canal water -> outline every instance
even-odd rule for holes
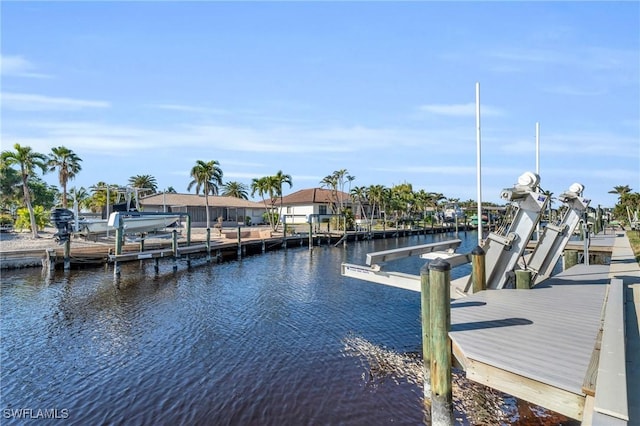
[[[453,233],[358,242],[346,245],[315,247],[311,254],[306,247],[278,250],[216,265],[199,264],[189,269],[183,264],[175,274],[167,261],[156,275],[152,263],[123,265],[121,282],[115,285],[112,268],[58,271],[51,277],[43,276],[39,269],[3,271],[1,287],[1,424],[21,424],[53,417],[37,424],[117,425],[156,424],[215,425],[326,425],[429,424],[428,410],[423,403],[421,368],[420,294],[340,276],[340,262],[363,264],[369,252],[454,238]],[[523,421],[520,403],[509,397],[469,384],[458,375],[454,384],[456,419],[463,424],[504,424]],[[424,261],[411,258],[393,263],[388,269],[418,274]],[[558,424],[552,415],[534,407],[526,407],[537,418],[532,424]],[[464,245],[457,251],[468,252],[476,245],[476,233],[459,233]],[[468,265],[452,270],[453,278],[470,273]]]

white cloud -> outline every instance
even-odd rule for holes
[[[18,55],[0,55],[0,73],[5,76],[13,76],[33,78],[51,78],[50,75],[34,72],[35,66],[23,57]]]
[[[106,108],[110,106],[109,102],[75,99],[71,98],[55,97],[22,93],[15,93],[3,92],[0,96],[3,108],[20,111],[34,111],[57,110],[77,110],[87,108]]]
[[[464,104],[428,104],[419,106],[419,111],[432,114],[459,117],[471,117],[476,115],[476,104],[472,102]],[[505,115],[505,112],[497,108],[480,104],[480,113],[484,116],[501,116]]]
[[[189,113],[208,114],[225,114],[228,112],[221,109],[218,109],[202,107],[193,106],[177,104],[156,104],[154,105],[150,105],[150,107],[159,109],[177,111],[185,112]]]

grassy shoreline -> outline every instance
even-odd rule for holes
[[[626,233],[630,243],[635,256],[636,261],[640,264],[640,231],[627,231]]]

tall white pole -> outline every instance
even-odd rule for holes
[[[540,127],[540,123],[536,121],[536,173],[539,177],[540,173],[540,150],[539,141]]]
[[[536,173],[539,178],[540,174],[540,164],[539,157],[540,153],[539,144],[539,131],[540,129],[539,122],[536,122]],[[536,226],[536,240],[540,242],[541,232],[541,227],[540,222],[539,220]]]
[[[476,145],[477,151],[477,208],[478,232],[478,246],[482,246],[482,236],[483,232],[482,221],[482,201],[481,178],[481,143],[480,120],[480,85],[478,81],[476,84],[476,137],[477,141]]]

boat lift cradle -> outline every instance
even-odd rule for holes
[[[590,202],[590,200],[583,197],[584,185],[575,182],[567,191],[561,194],[558,199],[568,208],[558,225],[554,225],[550,223],[546,225],[541,236],[530,257],[523,268],[532,272],[532,285],[536,285],[545,280],[550,276],[556,264],[564,250],[569,240],[580,221],[584,216]]]
[[[487,288],[500,289],[513,280],[513,270],[517,263],[518,258],[522,256],[531,237],[549,200],[547,196],[537,191],[539,176],[531,172],[527,172],[519,177],[518,182],[513,188],[504,189],[501,193],[501,198],[512,202],[517,209],[511,224],[503,234],[490,233],[484,243],[487,283]],[[367,266],[363,266],[343,263],[341,269],[341,275],[420,292],[420,276],[381,270],[382,264],[391,260],[418,255],[426,260],[440,258],[449,262],[452,267],[470,262],[470,255],[458,254],[453,251],[462,243],[459,239],[443,242],[376,252],[367,254]],[[460,278],[467,283],[457,286],[467,294],[471,286],[471,276]]]

